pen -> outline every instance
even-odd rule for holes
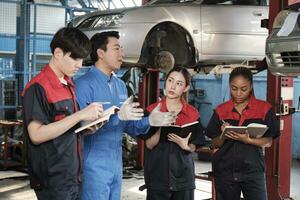
[[[94,103],[99,103],[103,105],[111,104],[111,102],[96,102]],[[91,103],[92,102],[87,102],[87,105],[90,105]]]
[[[96,102],[104,105],[111,104],[111,102],[110,102]]]

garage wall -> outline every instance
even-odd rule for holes
[[[11,34],[16,34],[16,22],[17,8],[17,4],[14,3],[0,2],[0,25],[1,23],[0,29],[0,33]],[[6,26],[1,26],[4,25]]]
[[[30,6],[30,32],[32,33],[30,43],[30,50],[33,51],[33,42],[35,36],[35,52],[42,54],[51,54],[49,46],[53,34],[60,28],[65,26],[66,19],[65,12],[65,8],[58,7],[54,7],[47,5],[37,5],[35,4]],[[16,49],[16,45],[17,15],[17,11],[19,7],[18,2],[7,3],[9,2],[0,2],[0,53],[15,53]],[[36,29],[36,35],[33,34],[35,29]],[[34,29],[34,24],[36,24],[36,28]]]
[[[38,33],[49,34],[53,34],[59,29],[65,26],[66,19],[65,12],[65,8],[47,6],[45,5],[31,5],[30,10],[31,14],[30,19],[30,26],[31,24],[30,31],[34,33],[34,23],[36,17],[36,32]],[[36,6],[36,13],[34,10]]]
[[[217,79],[214,75],[195,75],[194,78],[196,85],[196,89],[200,88],[205,90],[205,94],[198,102],[203,102],[199,104],[197,103],[195,105],[200,111],[201,117],[201,121],[204,126],[207,126],[209,120],[213,112],[213,110],[216,106],[229,99],[229,90],[228,83],[229,75],[223,75]],[[300,113],[293,114],[293,119],[292,154],[293,158],[300,158]],[[267,80],[266,71],[264,71],[254,76],[254,89],[256,97],[257,98],[265,100],[266,98],[266,92]],[[294,81],[294,106],[297,107],[298,105],[298,98],[300,95],[300,78],[296,78]]]
[[[202,104],[198,107],[200,111],[203,125],[207,125],[214,108],[218,105],[228,100],[230,92],[229,89],[229,75],[225,74],[218,78],[213,75],[196,75],[192,78],[196,81],[196,89],[200,88],[205,90],[205,94],[204,98],[201,98]],[[266,100],[266,73],[262,72],[254,76],[254,89],[256,98],[262,99]]]

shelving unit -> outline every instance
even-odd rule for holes
[[[0,80],[0,90],[1,88],[0,97],[0,119],[12,120],[16,119],[16,108],[18,104],[18,99],[17,80],[12,78],[8,79]]]
[[[5,169],[10,167],[21,166],[24,164],[23,142],[24,141],[20,141],[20,143],[12,143],[9,141],[9,137],[13,139],[14,130],[17,126],[18,127],[22,126],[22,121],[14,121],[0,120],[0,127],[2,130],[3,140],[0,145],[1,149],[3,148],[3,153],[0,159],[0,165]],[[12,152],[13,148],[19,148],[21,151],[21,157],[20,157],[15,160]]]

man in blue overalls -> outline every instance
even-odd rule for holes
[[[84,167],[83,169],[84,177],[81,194],[83,200],[120,200],[122,176],[122,138],[123,132],[133,135],[145,134],[149,131],[149,126],[167,126],[176,121],[173,113],[163,113],[159,111],[159,106],[150,113],[149,117],[143,117],[143,110],[138,107],[140,103],[132,102],[132,98],[127,99],[127,90],[124,82],[115,76],[114,71],[119,69],[123,60],[123,52],[119,43],[119,32],[111,31],[96,34],[91,38],[92,46],[91,58],[95,63],[91,70],[81,77],[76,82],[76,92],[81,110],[92,102],[102,102],[104,110],[114,105],[120,107],[120,111],[116,114],[111,116],[108,122],[93,135],[86,136],[84,140]]]

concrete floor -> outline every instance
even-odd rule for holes
[[[29,188],[29,184],[28,177],[26,174],[13,171],[0,171],[0,200],[36,200],[34,192]],[[145,190],[141,192],[137,188],[145,183],[141,172],[134,172],[130,179],[129,177],[123,179],[122,194],[122,200],[145,200],[146,192]],[[299,188],[300,184],[300,162],[295,160],[294,160],[292,165],[291,186],[291,197],[296,200],[300,200],[300,192]],[[195,199],[199,200],[206,199],[211,197],[211,182],[202,180],[196,180]],[[212,168],[210,162],[204,162],[195,160],[195,164],[196,172],[199,173],[208,171]]]

